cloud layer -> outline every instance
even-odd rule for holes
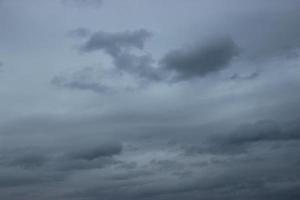
[[[266,200],[300,200],[300,157],[300,96],[299,17],[300,5],[298,0],[247,1],[243,0],[229,0],[225,2],[214,0],[191,1],[173,0],[158,1],[138,0],[134,1],[62,0],[55,1],[39,0],[16,1],[0,0],[0,58],[5,64],[5,73],[0,73],[0,199],[17,200],[167,200]]]

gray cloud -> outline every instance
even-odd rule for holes
[[[134,49],[143,50],[146,40],[151,36],[150,32],[144,29],[133,31],[129,31],[113,33],[108,33],[100,31],[92,34],[80,48],[81,51],[86,52],[101,50],[103,51],[112,57],[115,69],[110,69],[109,76],[115,76],[119,73],[119,78],[125,74],[133,77],[137,79],[136,88],[139,88],[149,82],[162,80],[164,75],[162,71],[155,69],[154,64],[155,62],[151,54],[146,54],[138,55],[130,51]],[[88,74],[87,71],[90,71],[90,68],[85,68],[75,72],[69,78],[65,76],[55,76],[50,83],[60,87],[65,87],[73,89],[88,90],[98,93],[112,92],[115,90],[114,86],[110,86],[105,84],[98,78],[93,79],[94,74]],[[83,37],[90,35],[88,30],[79,28],[70,32],[70,36]],[[128,86],[126,89],[132,90],[132,87]]]
[[[150,32],[144,29],[140,29],[140,30],[133,31],[129,31],[114,33],[109,33],[100,31],[92,34],[91,36],[81,48],[81,50],[85,52],[89,52],[97,50],[103,50],[107,53],[113,56],[117,56],[118,55],[125,50],[126,51],[130,50],[132,48],[143,49],[145,41],[151,36]]]
[[[299,182],[295,177],[299,177],[299,167],[295,168],[295,164],[300,162],[296,152],[299,148],[299,137],[291,135],[291,132],[284,127],[280,127],[277,122],[270,120],[264,120],[248,125],[243,125],[234,132],[229,134],[222,132],[218,137],[214,137],[217,141],[213,140],[209,141],[212,145],[215,141],[220,144],[228,144],[233,152],[233,146],[238,146],[242,144],[255,144],[249,152],[240,153],[240,149],[236,149],[238,153],[228,154],[228,149],[218,149],[218,153],[210,151],[207,157],[202,154],[185,155],[173,148],[174,143],[165,143],[146,150],[144,145],[149,145],[151,142],[141,138],[140,143],[140,147],[133,151],[137,154],[143,155],[147,161],[143,165],[137,164],[130,168],[118,169],[118,173],[111,172],[107,177],[107,184],[95,184],[91,187],[65,194],[68,198],[80,198],[95,199],[102,197],[113,199],[118,199],[122,197],[126,199],[162,199],[162,200],[187,198],[192,199],[198,199],[199,196],[205,199],[213,200],[218,199],[232,199],[236,200],[243,199],[249,200],[254,198],[262,200],[271,195],[275,200],[293,199],[297,199],[300,195],[297,189]],[[153,160],[149,155],[144,153],[153,150]],[[194,137],[195,143],[204,141],[198,140]],[[244,136],[242,131],[247,131]],[[157,140],[163,140],[160,136]],[[137,171],[142,168],[145,171]],[[180,145],[183,141],[178,141]]]
[[[96,200],[100,199],[115,200],[179,200],[183,199],[200,200],[298,200],[300,196],[300,150],[299,63],[298,18],[299,2],[295,0],[252,1],[231,0],[219,7],[219,0],[185,1],[103,1],[104,6],[97,2],[68,0],[67,4],[76,8],[64,7],[57,1],[15,1],[1,0],[0,22],[1,26],[0,47],[1,58],[8,67],[0,78],[0,199],[19,200],[35,199],[44,200]],[[216,38],[223,35],[231,37],[206,41],[207,38]],[[75,27],[89,27],[69,31]],[[157,34],[150,40],[151,32]],[[101,6],[101,10],[90,9]]]
[[[296,188],[300,185],[298,180],[291,177],[299,176],[298,168],[293,167],[297,155],[293,155],[287,158],[283,155],[292,149],[297,150],[292,148],[291,149],[271,150],[265,154],[261,152],[239,157],[214,157],[205,165],[200,165],[201,161],[201,157],[194,156],[189,159],[185,157],[177,157],[170,162],[168,157],[163,161],[154,162],[150,161],[147,166],[143,166],[145,171],[141,173],[131,174],[125,179],[116,179],[110,174],[111,179],[107,179],[108,185],[113,186],[113,190],[110,186],[100,184],[91,188],[78,190],[66,195],[66,197],[95,199],[102,197],[113,199],[118,199],[122,197],[126,199],[162,199],[166,200],[171,199],[181,199],[183,198],[196,199],[200,196],[204,199],[234,199],[251,199],[255,197],[262,200],[267,196],[271,196],[275,199],[285,200],[289,193],[291,199],[297,199],[299,193]],[[162,163],[166,163],[163,168],[159,167]],[[176,176],[181,173],[185,173],[185,176]],[[280,175],[284,172],[285,176]],[[281,163],[276,165],[273,163]]]
[[[121,70],[123,70],[139,78],[151,81],[158,81],[163,80],[164,74],[165,73],[161,71],[153,66],[154,61],[151,55],[145,55],[137,56],[132,54],[126,53],[122,53],[114,58],[114,63],[117,68]]]
[[[230,39],[217,39],[206,45],[201,45],[187,49],[176,50],[168,52],[161,60],[157,67],[155,61],[150,53],[139,55],[131,52],[132,48],[142,50],[145,42],[151,35],[149,31],[142,29],[135,31],[129,31],[114,33],[97,32],[92,34],[80,48],[81,51],[86,52],[101,50],[108,54],[112,57],[114,66],[117,69],[111,73],[126,73],[138,80],[136,84],[142,86],[151,82],[162,82],[167,83],[196,78],[203,77],[211,73],[220,71],[226,68],[230,63],[234,57],[238,55],[238,48],[234,42]],[[55,86],[66,87],[73,89],[90,90],[98,93],[102,93],[108,91],[113,90],[113,87],[106,86],[103,84],[85,76],[84,70],[75,72],[78,76],[68,79],[62,76],[57,76],[51,81]],[[75,29],[72,34],[83,36],[87,34],[87,30],[83,29]],[[86,80],[81,80],[83,76]]]
[[[299,126],[296,120],[282,126],[272,120],[265,120],[240,126],[233,132],[227,133],[222,131],[217,135],[212,136],[210,131],[207,135],[198,135],[205,130],[200,128],[194,131],[199,133],[192,137],[194,143],[203,143],[209,145],[211,149],[205,148],[205,152],[187,153],[187,148],[177,148],[183,145],[190,145],[188,140],[176,139],[176,134],[171,138],[161,133],[162,129],[151,129],[152,134],[159,134],[157,138],[149,138],[145,136],[148,130],[144,131],[155,118],[140,119],[138,124],[136,118],[130,119],[118,115],[86,120],[86,124],[74,119],[63,120],[56,118],[57,122],[53,119],[41,117],[11,124],[11,127],[19,127],[21,131],[15,137],[20,138],[25,134],[28,138],[32,132],[38,133],[47,126],[54,130],[45,134],[55,140],[48,146],[43,144],[50,139],[45,138],[38,143],[42,144],[39,148],[23,149],[17,149],[13,146],[2,146],[0,174],[7,174],[0,183],[2,190],[6,188],[15,189],[22,187],[36,188],[35,195],[39,191],[37,185],[44,189],[53,184],[59,185],[62,191],[58,197],[69,199],[95,199],[102,197],[113,199],[147,199],[151,198],[168,200],[169,199],[183,198],[196,199],[200,196],[209,199],[250,199],[254,197],[259,200],[263,200],[266,195],[278,194],[277,199],[282,200],[287,197],[283,194],[290,193],[292,199],[298,197],[299,194],[296,189],[299,183],[291,177],[300,177],[298,170],[294,164],[300,161],[296,153],[299,148]],[[120,125],[120,134],[123,135],[125,146],[117,142],[93,141],[89,140],[79,141],[75,133],[83,131],[80,135],[80,139],[95,138],[90,136],[93,129],[98,130],[104,130],[107,124],[116,124]],[[184,124],[183,129],[175,128],[184,134],[184,139],[193,133]],[[69,144],[51,136],[58,134],[68,136]],[[8,128],[3,125],[1,137],[7,141],[12,141],[3,138],[3,134]],[[138,136],[129,133],[135,129],[139,132]],[[15,175],[8,173],[7,168],[17,173]],[[47,199],[47,195],[43,194],[40,198]],[[178,140],[172,144],[169,139]],[[14,128],[14,133],[19,129]],[[57,187],[55,191],[61,191]],[[69,131],[73,132],[71,137]],[[11,134],[5,136],[10,138]],[[157,126],[158,122],[152,125]]]
[[[182,49],[170,51],[160,62],[164,69],[169,70],[176,72],[176,79],[180,79],[184,80],[196,77],[202,77],[214,72],[217,72],[227,67],[234,57],[238,55],[238,48],[234,42],[230,39],[220,39],[209,44],[205,46],[198,46],[187,49]]]

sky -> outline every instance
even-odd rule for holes
[[[296,0],[70,0],[0,0],[0,199],[19,200],[175,200],[187,199],[192,200],[300,200],[300,64],[300,1]]]

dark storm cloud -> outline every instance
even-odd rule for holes
[[[160,63],[164,69],[176,72],[176,78],[184,80],[193,78],[198,77],[203,77],[211,73],[220,71],[228,66],[234,57],[238,55],[238,48],[234,41],[228,38],[226,39],[220,39],[213,42],[205,46],[198,46],[186,49],[182,49],[170,51],[160,62]]]
[[[103,50],[107,53],[113,56],[115,56],[119,54],[125,50],[129,50],[132,48],[143,49],[145,41],[151,36],[150,32],[144,29],[140,29],[140,30],[133,31],[129,31],[113,33],[109,33],[100,31],[92,34],[91,36],[81,48],[81,50],[85,52],[89,52],[97,50]]]

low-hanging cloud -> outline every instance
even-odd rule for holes
[[[137,85],[141,85],[155,82],[170,83],[185,81],[196,78],[202,78],[208,75],[222,70],[229,66],[235,57],[239,55],[239,48],[231,38],[218,38],[211,41],[205,45],[199,44],[185,48],[170,51],[157,63],[153,58],[151,53],[147,53],[137,54],[132,52],[133,49],[138,50],[143,50],[146,42],[152,35],[150,31],[143,29],[132,31],[128,31],[111,33],[100,31],[91,34],[87,29],[78,28],[70,32],[72,36],[87,37],[86,41],[80,46],[80,51],[86,53],[96,51],[103,51],[111,57],[116,71],[127,74],[134,77],[137,81]],[[53,78],[52,83],[57,86],[65,87],[73,89],[90,90],[97,93],[101,93],[114,90],[113,88],[93,79],[88,77],[83,80],[79,77],[85,77],[84,69],[81,76],[81,70],[74,73],[80,76],[68,78],[61,76],[57,76]]]

